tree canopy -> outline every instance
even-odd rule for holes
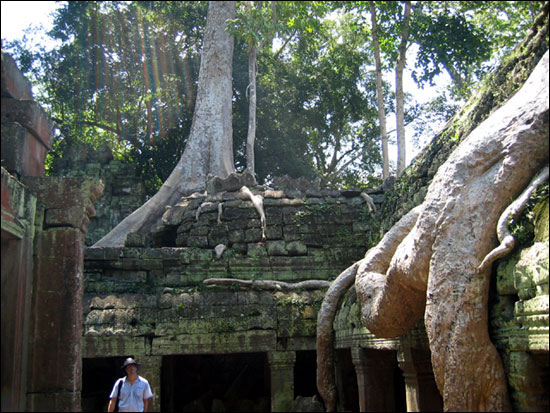
[[[55,13],[54,28],[47,34],[59,43],[50,51],[32,49],[24,42],[3,42],[3,48],[14,54],[22,68],[39,88],[37,100],[49,110],[59,129],[48,163],[49,173],[58,173],[62,165],[58,161],[68,148],[76,143],[86,143],[96,148],[106,143],[116,156],[136,163],[147,181],[150,193],[154,193],[176,165],[186,145],[192,121],[207,8],[206,2],[89,2],[65,2]],[[375,89],[374,55],[368,2],[256,2],[248,12],[238,5],[236,18],[229,23],[230,32],[237,35],[233,63],[233,138],[236,169],[246,167],[246,142],[248,123],[248,50],[251,43],[258,45],[257,65],[256,174],[261,183],[277,175],[320,177],[326,185],[360,186],[379,182],[381,175],[380,132]],[[417,44],[416,59],[405,62],[419,86],[432,82],[444,71],[452,77],[454,97],[465,97],[473,91],[480,75],[491,69],[493,60],[509,49],[523,36],[540,7],[539,2],[416,2],[411,9],[409,44]],[[391,73],[397,57],[404,2],[376,2],[383,73]],[[446,121],[457,107],[449,104],[447,96],[439,96],[421,108],[405,89],[405,122],[423,133],[434,118]],[[388,81],[384,81],[384,102],[387,115],[395,112],[394,96]]]

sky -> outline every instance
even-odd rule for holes
[[[43,1],[1,1],[1,39],[13,40],[22,38],[25,28],[42,26],[46,32],[51,29],[53,24],[53,19],[50,14],[57,8],[62,6],[65,2]],[[410,70],[405,70],[404,77],[404,91],[411,93],[421,104],[436,96],[441,87],[449,83],[449,77],[445,74],[436,79],[436,87],[427,86],[423,89],[418,89],[410,74]],[[416,148],[407,143],[407,165],[428,142],[431,136],[427,136],[420,140],[421,148]],[[47,46],[53,47],[55,44],[43,33],[35,40]],[[395,145],[390,145],[389,152],[390,163],[396,164],[397,150]],[[395,130],[395,116],[388,114],[387,119],[387,131]],[[410,47],[407,58],[409,62],[414,61],[415,55],[414,47]],[[388,73],[385,79],[393,85],[395,77],[393,73]],[[409,136],[413,133],[411,128],[405,131]]]
[[[52,26],[52,19],[49,14],[60,6],[60,2],[48,1],[1,1],[1,37],[9,40],[13,40],[17,38],[21,38],[23,34],[23,30],[32,25],[36,26],[42,24],[47,32]]]

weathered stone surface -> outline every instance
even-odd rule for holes
[[[17,122],[30,131],[48,150],[51,149],[53,124],[45,112],[38,103],[32,100],[22,100],[7,98],[2,98],[1,109],[1,117],[2,123],[6,123]]]
[[[1,97],[8,97],[16,99],[25,99],[29,100],[32,99],[31,84],[27,78],[20,72],[13,58],[8,54],[2,51],[1,56]]]
[[[14,122],[8,123],[3,122],[1,127],[2,143],[2,156],[3,164],[8,170],[16,173],[21,176],[40,176],[44,175],[44,165],[46,154],[48,149],[25,128],[19,124]]]

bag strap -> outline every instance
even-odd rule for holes
[[[115,408],[115,412],[116,410],[118,413],[118,408],[120,400],[120,396],[121,388],[124,382],[124,381],[123,377],[122,379],[119,379],[119,384],[117,394],[117,400]]]

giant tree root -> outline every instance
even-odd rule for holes
[[[340,302],[344,294],[354,282],[358,268],[365,268],[365,263],[370,263],[372,271],[385,272],[394,253],[398,245],[417,220],[418,208],[414,208],[406,215],[386,234],[378,245],[367,252],[365,258],[344,270],[332,283],[324,298],[321,308],[318,314],[317,327],[317,386],[324,401],[326,410],[330,412],[336,411],[336,391],[334,371],[333,322]]]
[[[365,326],[377,336],[395,337],[409,330],[423,314],[432,356],[432,365],[437,386],[443,397],[445,409],[449,411],[509,411],[506,379],[499,355],[489,339],[488,328],[488,297],[490,273],[488,268],[478,269],[483,260],[497,244],[494,228],[510,200],[516,198],[534,174],[548,162],[549,130],[548,51],[523,86],[504,106],[496,111],[465,138],[438,171],[431,184],[413,227],[393,250],[391,258],[370,251],[363,260],[351,267],[356,271],[355,285]],[[320,395],[328,394],[327,407],[333,411],[336,403],[331,398],[333,382],[317,379]],[[318,333],[318,361],[326,357],[327,340],[332,340],[332,324],[330,320],[330,333]]]
[[[293,283],[289,283],[281,281],[271,280],[250,280],[226,278],[210,278],[204,280],[203,284],[211,286],[227,286],[232,287],[237,285],[258,290],[280,291],[287,290],[303,290],[324,289],[329,287],[331,283],[325,280],[309,280]]]

